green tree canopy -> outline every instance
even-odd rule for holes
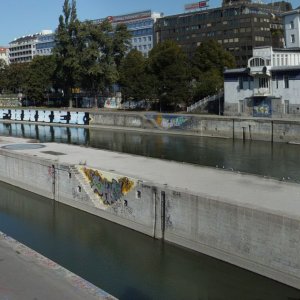
[[[139,50],[133,49],[128,54],[124,59],[121,65],[120,70],[120,82],[123,98],[128,99],[149,99],[151,96],[152,80],[151,76],[147,70],[147,60]]]
[[[78,34],[80,23],[77,18],[76,1],[74,0],[70,3],[69,0],[65,0],[63,7],[63,15],[60,15],[59,20],[59,24],[56,33],[56,45],[53,51],[57,64],[56,75],[64,91],[66,100],[70,101],[69,102],[69,106],[72,107],[72,88],[74,88],[77,83],[79,78],[80,64],[80,55],[78,52]]]
[[[195,101],[203,98],[209,95],[213,95],[223,88],[223,73],[225,68],[231,68],[235,67],[235,60],[231,53],[223,49],[223,48],[217,41],[213,40],[209,40],[203,42],[196,50],[195,54],[191,60],[191,67],[193,80],[192,81],[193,93],[193,97]]]
[[[40,104],[43,100],[45,95],[53,85],[54,74],[56,66],[54,56],[37,56],[29,63],[26,77],[26,81],[27,91],[26,91],[28,98],[35,101],[36,104]]]
[[[150,51],[149,58],[149,69],[155,79],[153,84],[154,84],[157,95],[160,102],[160,106],[163,110],[169,105],[174,105],[185,102],[189,99],[189,82],[190,76],[187,58],[179,46],[174,41],[168,40],[158,44]]]
[[[231,53],[225,50],[217,41],[213,40],[208,40],[204,42],[197,48],[191,61],[193,69],[193,76],[197,78],[201,73],[209,71],[215,68],[222,75],[225,67],[230,68],[235,67],[235,60]]]

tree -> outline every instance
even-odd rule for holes
[[[35,56],[28,66],[28,70],[26,78],[27,84],[26,82],[27,90],[27,97],[35,102],[35,103],[40,104],[42,103],[45,96],[45,93],[49,93],[49,90],[53,85],[54,72],[56,67],[55,61],[53,56]]]
[[[7,88],[11,91],[15,93],[24,92],[26,93],[27,89],[27,77],[29,65],[29,63],[14,63],[10,64],[7,70],[7,74],[8,84]]]
[[[193,96],[194,100],[198,100],[203,98],[206,96],[216,94],[223,86],[223,74],[225,67],[230,68],[235,67],[235,60],[231,53],[227,52],[217,41],[213,40],[209,40],[203,42],[197,49],[191,61],[192,78],[193,78],[192,84],[193,88]]]
[[[76,1],[72,0],[71,5],[69,0],[65,0],[63,7],[63,15],[60,15],[59,20],[59,24],[56,33],[56,45],[53,50],[54,55],[57,63],[56,75],[61,84],[64,91],[65,99],[69,102],[69,106],[72,107],[72,88],[74,88],[79,79],[80,63],[80,55],[77,50],[78,50],[78,34],[80,23],[77,18]]]
[[[114,60],[116,64],[118,71],[122,61],[126,55],[126,54],[130,48],[131,42],[130,44],[131,33],[127,30],[127,26],[124,24],[118,24],[115,29],[113,37],[113,50]]]
[[[89,91],[94,95],[95,101],[95,107],[97,103],[96,99],[98,94],[101,92],[103,93],[108,86],[110,86],[117,81],[118,75],[113,53],[113,46],[112,25],[107,21],[105,21],[100,24],[96,25],[90,22],[82,23],[79,35],[79,41],[80,41],[78,50],[80,53],[80,63],[81,67],[80,71],[81,83],[81,87]]]
[[[8,66],[4,59],[0,59],[0,93],[1,93],[8,88]]]
[[[123,95],[125,99],[146,99],[150,98],[151,92],[151,78],[148,72],[147,67],[147,60],[142,54],[142,53],[137,50],[133,49],[128,54],[124,59],[120,67],[120,80],[121,90]]]
[[[218,70],[220,74],[224,74],[223,73],[225,67],[230,68],[235,68],[235,60],[231,53],[225,50],[217,41],[213,40],[207,40],[202,43],[196,50],[192,60],[193,71],[193,75],[197,77],[197,74],[205,72],[214,69]]]
[[[189,78],[190,80],[187,58],[179,46],[174,41],[168,40],[155,46],[149,53],[149,69],[151,73],[155,78],[153,83],[155,87],[156,93],[160,103],[160,110],[165,109],[170,105],[174,106],[182,102],[187,102],[189,95]]]

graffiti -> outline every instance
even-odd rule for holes
[[[113,98],[108,98],[105,100],[104,107],[106,108],[115,109],[120,108],[121,104],[121,99],[119,98],[111,97]]]
[[[7,120],[12,120],[25,121],[34,122],[55,123],[68,124],[85,125],[89,125],[90,119],[89,113],[81,112],[56,111],[29,110],[29,109],[25,110],[17,109],[14,110],[10,109],[0,109],[0,119]]]
[[[272,107],[271,100],[267,98],[264,98],[258,97],[253,99],[253,116],[256,117],[271,117],[272,113]]]
[[[113,211],[117,214],[125,214],[132,215],[133,211],[134,210],[130,207],[126,205],[125,204],[126,199],[125,201],[124,199],[124,202],[119,201],[114,204],[113,207]]]
[[[84,173],[90,182],[91,187],[95,193],[99,195],[104,204],[109,205],[113,204],[117,201],[123,196],[130,192],[134,185],[133,181],[126,177],[122,177],[116,180],[115,178],[109,179],[102,174],[96,170],[89,169],[83,168]]]
[[[156,114],[158,115],[147,114],[146,117],[149,120],[151,120],[155,122],[156,124],[164,129],[179,129],[188,125],[188,121],[190,121],[190,117],[179,116],[173,115],[168,115]]]

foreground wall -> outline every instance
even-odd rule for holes
[[[300,244],[300,220],[294,217],[281,214],[276,211],[245,207],[236,203],[232,203],[226,199],[214,199],[208,195],[194,194],[157,183],[146,182],[120,174],[98,170],[82,165],[77,166],[61,164],[51,160],[42,159],[0,149],[0,180],[66,204],[154,237],[162,239],[209,255],[263,275],[300,289],[300,258],[299,254]]]

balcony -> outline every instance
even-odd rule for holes
[[[253,91],[253,96],[256,97],[261,96],[259,97],[270,96],[271,94],[271,92],[269,88],[254,88]]]

